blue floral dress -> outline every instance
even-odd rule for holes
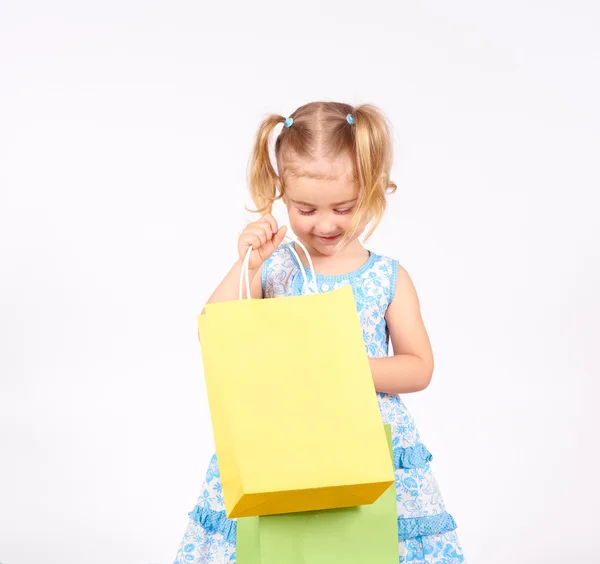
[[[446,508],[430,466],[432,456],[423,442],[410,414],[399,396],[377,393],[383,423],[391,424],[393,443],[397,498],[399,563],[426,564],[453,564],[466,562],[456,532],[456,523]],[[173,564],[235,564],[236,519],[226,519],[217,457],[213,454],[197,505],[189,514],[189,522]],[[389,334],[384,315],[393,297],[398,269],[398,261],[371,252],[368,260],[361,268],[349,274],[338,276],[316,275],[319,292],[326,292],[350,284],[353,288],[367,352],[370,357],[388,357]],[[267,298],[272,298],[304,294],[305,286],[301,268],[310,280],[312,274],[304,265],[299,264],[287,245],[281,245],[263,265],[262,274],[263,295]]]

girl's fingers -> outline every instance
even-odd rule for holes
[[[249,246],[258,254],[257,258],[261,263],[269,257],[277,248],[283,240],[287,231],[286,227],[279,228],[275,219],[271,214],[267,214],[258,221],[248,224],[239,237],[239,245],[240,258],[244,257]],[[254,264],[254,260],[251,258],[249,263]],[[246,251],[242,251],[245,247]]]
[[[265,238],[265,244],[271,241],[273,236],[270,224],[269,224],[265,222],[260,222],[256,225],[263,231]]]
[[[263,244],[263,242],[258,234],[252,234],[253,240],[253,248],[254,250],[258,250]]]
[[[251,224],[253,225],[248,226],[245,231],[250,234],[257,236],[260,240],[262,244],[266,244],[271,237],[267,235],[267,230],[263,227],[257,225]]]
[[[271,235],[277,233],[278,229],[277,221],[275,219],[271,214],[266,214],[261,218],[260,222],[265,222],[270,226],[271,230]]]
[[[286,226],[282,226],[277,232],[273,238],[273,244],[275,248],[279,247],[285,237],[287,231],[287,227]]]
[[[259,252],[260,256],[263,261],[268,259],[276,250],[279,246],[285,236],[286,231],[286,227],[282,227],[275,234],[272,239],[267,246],[261,248]]]
[[[259,248],[262,244],[260,237],[257,234],[247,231],[242,234],[240,238],[243,242],[245,247],[251,247],[255,250]]]

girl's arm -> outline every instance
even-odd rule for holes
[[[390,334],[394,355],[386,358],[369,358],[370,366],[376,390],[383,393],[398,394],[420,391],[428,386],[432,377],[434,366],[433,355],[430,342],[421,316],[420,305],[416,290],[407,271],[399,265],[396,286],[393,299],[387,310],[385,317]]]

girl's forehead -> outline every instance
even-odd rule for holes
[[[324,157],[314,158],[300,158],[294,155],[286,157],[283,164],[284,172],[286,179],[303,178],[318,180],[338,180],[352,182],[354,178],[355,170],[354,163],[348,154],[343,154],[335,158],[328,158]]]
[[[359,194],[359,186],[358,182],[345,177],[334,179],[318,179],[301,176],[289,179],[286,183],[285,192],[286,199],[289,203],[314,206],[319,207],[335,207],[342,204],[349,203],[358,198]]]
[[[284,175],[286,199],[291,203],[306,204],[314,206],[331,207],[354,200],[359,196],[358,182],[354,175],[355,171],[352,159],[344,155],[334,158],[323,158],[303,159],[296,157],[286,159],[284,163]]]

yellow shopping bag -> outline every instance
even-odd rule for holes
[[[355,506],[373,503],[395,481],[352,289],[348,286],[327,293],[258,300],[248,299],[206,305],[205,314],[197,316],[205,377],[227,517],[233,518]],[[302,268],[306,286],[308,281]]]

